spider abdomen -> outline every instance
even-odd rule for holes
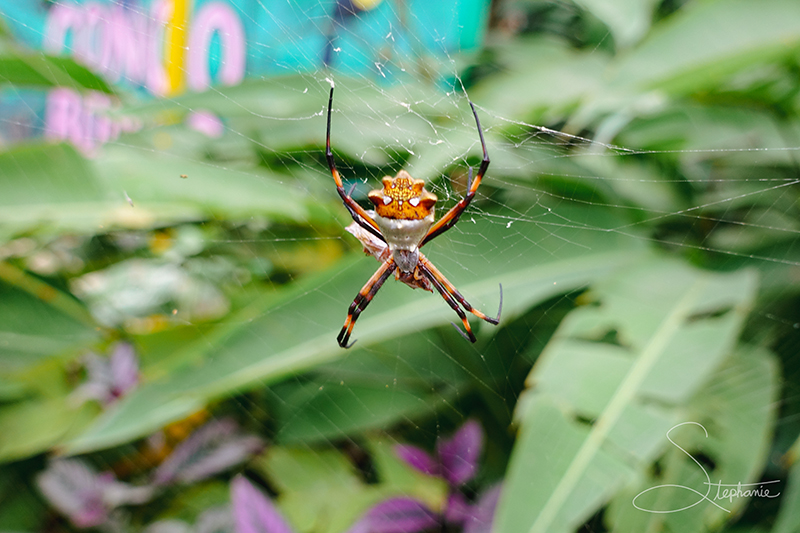
[[[434,222],[434,214],[432,208],[430,214],[424,218],[416,220],[410,219],[400,219],[383,217],[376,214],[375,220],[388,245],[398,269],[404,272],[411,272],[416,268],[418,260],[418,246]]]

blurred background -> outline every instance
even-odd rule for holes
[[[791,0],[45,0],[0,0],[0,532],[298,533],[537,532],[800,532],[800,311],[800,4]],[[388,280],[353,328],[354,347],[344,350],[335,342],[354,297],[380,265],[345,228],[352,222],[338,195],[324,156],[329,90],[335,85],[330,142],[347,189],[363,207],[382,177],[405,169],[439,197],[437,217],[460,201],[483,155],[469,101],[474,102],[492,161],[474,200],[456,226],[423,250],[474,307],[491,316],[503,305],[498,327],[468,316],[478,341],[472,345],[450,325],[460,319],[440,296]]]

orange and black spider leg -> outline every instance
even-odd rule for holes
[[[435,288],[443,298],[458,315],[461,319],[466,331],[466,335],[455,323],[450,322],[462,336],[470,342],[475,343],[477,340],[473,333],[465,312],[461,308],[458,303],[454,298],[435,276],[424,266],[421,266],[421,270]]]
[[[350,348],[355,342],[348,344],[354,325],[360,314],[367,306],[388,277],[395,271],[397,267],[392,258],[388,258],[379,268],[362,288],[349,308],[348,315],[342,328],[337,338],[339,345],[344,348]]]
[[[478,172],[474,180],[470,180],[467,194],[437,222],[432,226],[419,245],[421,247],[431,240],[453,227],[458,221],[460,217],[473,199],[490,162],[482,130],[477,113],[471,101],[470,104],[477,126],[483,153],[483,159]]]
[[[331,122],[331,113],[333,94],[334,89],[331,87],[328,106],[327,121],[326,150],[326,158],[333,178],[336,184],[338,192],[354,221],[385,243],[385,240],[375,222],[366,212],[362,207],[355,202],[345,190],[343,184],[341,177],[336,167],[330,144]]]
[[[473,308],[469,303],[451,282],[424,256],[420,253],[419,260],[419,264],[431,279],[439,283],[465,310],[486,321],[494,325],[498,325],[502,309],[503,296],[502,291],[502,286],[500,283],[500,301],[497,317],[490,317],[478,310]]]

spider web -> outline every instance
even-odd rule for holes
[[[449,37],[436,34],[418,2],[353,2],[339,12],[335,2],[270,2],[255,0],[230,4],[244,24],[266,38],[247,49],[247,65],[259,65],[272,91],[292,94],[285,112],[236,87],[212,85],[202,99],[184,95],[163,95],[143,103],[144,128],[88,150],[97,160],[116,148],[168,159],[170,171],[192,164],[226,174],[258,180],[265,174],[251,164],[267,166],[290,187],[334,207],[334,184],[321,156],[328,89],[335,85],[331,142],[346,188],[364,207],[367,192],[379,186],[381,178],[405,168],[439,198],[438,217],[463,197],[470,169],[480,164],[480,143],[468,100],[475,101],[492,162],[475,199],[455,227],[426,247],[426,253],[448,278],[471,289],[513,261],[535,261],[578,248],[590,252],[608,244],[607,236],[690,258],[700,253],[718,268],[754,267],[777,277],[798,272],[796,201],[799,179],[787,173],[762,171],[777,160],[794,167],[799,143],[761,136],[752,147],[733,137],[709,138],[704,148],[650,150],[635,143],[635,133],[614,135],[631,122],[621,115],[609,116],[587,133],[592,120],[560,122],[562,114],[535,113],[545,127],[514,114],[515,96],[481,84],[492,76],[464,70],[479,52],[477,46],[462,53]],[[328,222],[311,221],[305,228],[252,217],[231,223],[216,215],[188,225],[166,237],[173,246],[249,254],[250,272],[228,262],[193,262],[193,303],[204,310],[187,317],[177,308],[177,323],[207,344],[222,346],[226,340],[208,334],[207,320],[223,317],[232,308],[247,308],[218,288],[226,284],[247,287],[261,270],[264,274],[257,296],[296,283],[303,286],[270,310],[235,314],[232,323],[245,324],[286,313],[282,320],[285,328],[338,328],[357,289],[379,265],[369,256],[332,272],[333,278],[302,285],[361,247],[343,228],[349,223],[344,208],[337,206],[338,232]],[[499,328],[509,327],[502,344],[488,340],[492,327],[468,316],[480,337],[477,350],[445,327],[414,332],[371,345],[368,338],[345,355],[330,358],[323,372],[293,374],[263,391],[271,405],[283,406],[288,423],[297,404],[282,395],[294,386],[338,390],[328,398],[345,410],[362,399],[354,392],[346,402],[348,389],[368,375],[390,390],[401,380],[428,380],[419,362],[439,357],[474,381],[507,423],[515,408],[508,391],[519,391],[526,371],[508,365],[499,381],[490,357],[500,349],[528,363],[548,338],[529,339],[552,331],[587,286],[582,285],[525,309],[514,308],[515,293],[504,294],[507,313]],[[473,416],[474,399],[445,386],[429,395],[422,415],[407,409],[391,420],[406,439],[424,444],[449,435],[461,420]],[[453,313],[439,295],[413,291],[389,279],[356,324],[352,338],[375,327],[369,316],[397,319],[399,331],[418,309]],[[168,114],[179,108],[195,121],[189,127],[203,134],[210,157],[179,142],[158,143],[160,125],[149,121],[162,105]],[[755,312],[760,329],[798,329],[797,314],[785,303],[791,290],[776,284]],[[268,434],[273,428],[260,397],[255,392],[227,400],[249,414],[251,427]],[[153,333],[152,319],[102,315],[98,319],[134,334]],[[119,231],[110,238],[119,249],[141,250],[155,239],[144,232]],[[464,296],[478,309],[493,316],[499,302],[496,288],[490,293],[465,291]],[[46,276],[48,260],[64,242],[58,239],[28,263]],[[142,83],[125,71],[112,69],[104,75],[140,92]],[[256,146],[260,162],[225,154],[240,150],[243,143]],[[147,20],[156,20],[152,12],[137,3],[118,2]],[[120,187],[119,204],[142,205],[134,192]],[[691,203],[664,196],[679,182]],[[737,178],[715,176],[715,167],[738,167]],[[220,76],[227,62],[222,55],[212,60],[212,76]],[[37,107],[20,89],[11,88],[32,113]],[[255,332],[266,351],[271,347],[270,331]],[[25,120],[5,117],[6,129],[25,126]],[[91,259],[72,248],[80,271]],[[637,132],[644,137],[656,127],[643,119]],[[651,160],[672,161],[673,169],[656,169]],[[74,290],[88,292],[92,279],[84,277]],[[487,478],[501,474],[500,465],[487,465]],[[301,305],[311,296],[325,311]],[[746,239],[772,239],[773,248]],[[321,441],[340,446],[340,439],[325,437]],[[142,143],[143,136],[153,134],[154,143]],[[192,187],[193,175],[187,170],[186,186]],[[152,271],[153,276],[168,276],[175,272]],[[391,313],[399,304],[407,316]],[[569,12],[573,4],[554,2]],[[149,297],[161,290],[148,285]],[[385,46],[375,47],[378,33]],[[216,42],[211,55],[221,53]]]

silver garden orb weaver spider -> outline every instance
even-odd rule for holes
[[[336,167],[330,144],[331,114],[334,88],[331,87],[328,105],[326,145],[326,158],[338,192],[354,221],[347,229],[361,241],[366,251],[376,257],[382,264],[359,292],[350,306],[346,320],[337,338],[339,345],[348,349],[353,343],[348,344],[355,322],[390,275],[414,288],[421,288],[430,292],[437,291],[463,321],[466,334],[453,324],[465,338],[473,343],[477,340],[473,333],[464,310],[494,325],[498,325],[502,306],[502,284],[500,288],[500,302],[497,317],[490,317],[472,307],[456,288],[418,249],[453,227],[473,199],[490,162],[483,134],[475,107],[470,101],[483,151],[483,160],[474,179],[470,168],[468,190],[465,196],[439,220],[434,223],[434,206],[438,197],[424,188],[424,180],[412,178],[406,171],[400,170],[394,178],[387,176],[382,179],[383,189],[372,190],[367,196],[375,206],[375,210],[366,211],[345,191],[341,177]]]

